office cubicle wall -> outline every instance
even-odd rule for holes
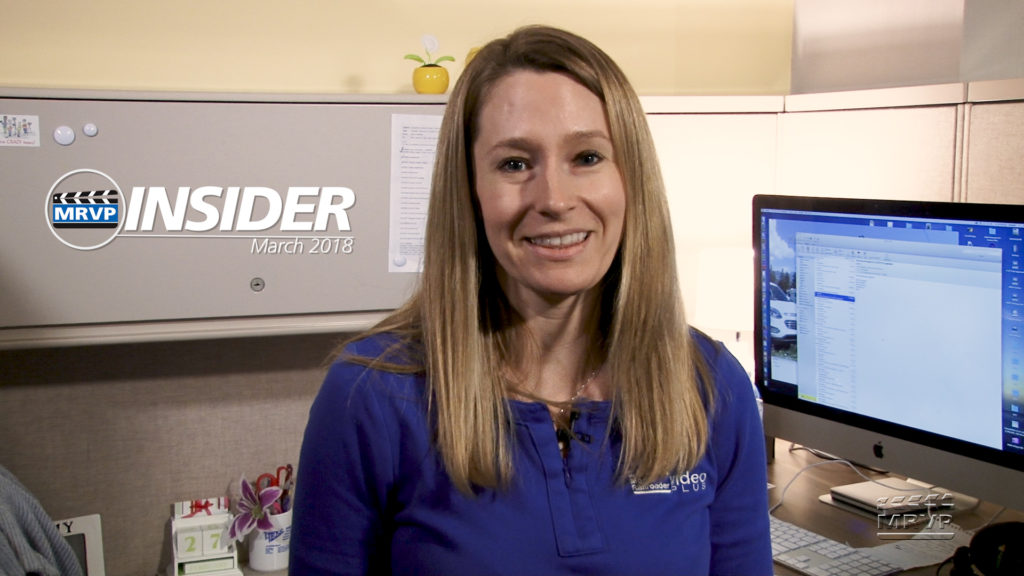
[[[442,101],[412,97],[334,102],[162,95],[152,98],[102,93],[52,97],[21,96],[0,98],[0,201],[3,207],[0,248],[0,347],[216,334],[306,331],[318,323],[326,328],[371,323],[375,312],[395,308],[408,294],[416,279],[422,218]]]
[[[972,85],[971,95],[973,102],[969,107],[966,137],[969,143],[965,160],[966,200],[973,202],[1024,204],[1024,133],[1024,78],[1018,81],[979,83]]]

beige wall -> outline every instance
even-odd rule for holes
[[[3,0],[0,42],[0,87],[246,92],[359,93],[411,93],[411,71],[415,64],[401,58],[405,53],[421,51],[420,36],[427,32],[439,38],[442,53],[453,55],[457,61],[446,66],[456,76],[469,49],[525,23],[546,23],[570,29],[598,43],[621,64],[641,94],[783,94],[789,91],[793,0],[490,0],[486,2],[463,0],[375,0],[363,2],[344,0],[178,0],[171,2],[126,0],[40,0],[31,2]]]

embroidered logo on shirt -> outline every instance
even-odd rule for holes
[[[639,485],[634,477],[630,475],[630,482],[632,490],[634,494],[663,494],[676,492],[683,493],[699,492],[707,489],[707,473],[693,473],[687,472],[677,477],[671,477],[645,485]]]

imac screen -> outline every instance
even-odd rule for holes
[[[765,403],[766,433],[866,463],[1016,508],[1024,506],[1024,305],[1024,206],[772,196],[755,196],[753,210],[755,265],[755,379]],[[963,466],[977,463],[986,467],[965,471]],[[992,484],[1011,481],[1011,490]]]

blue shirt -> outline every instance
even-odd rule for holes
[[[724,348],[696,334],[718,390],[708,450],[702,461],[685,475],[644,486],[615,481],[616,458],[621,444],[617,433],[607,436],[610,402],[584,402],[573,428],[578,437],[563,460],[546,404],[510,400],[515,432],[514,476],[508,490],[480,490],[476,496],[465,496],[451,484],[433,442],[426,414],[424,377],[394,374],[343,361],[333,364],[311,409],[300,458],[291,539],[290,575],[324,574],[565,575],[772,574],[763,434],[750,382],[742,367]],[[357,342],[356,352],[373,356],[383,351],[384,336]]]

